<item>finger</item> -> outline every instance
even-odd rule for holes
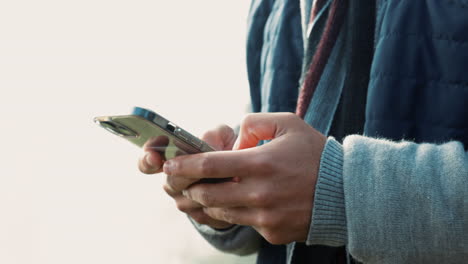
[[[219,152],[209,152],[177,157],[166,162],[163,167],[164,172],[168,175],[187,178],[188,179],[217,178],[232,178],[238,176],[240,170],[244,173],[249,173],[251,160],[252,160],[252,155],[246,152],[244,153],[229,151],[221,151]]]
[[[295,115],[291,113],[258,113],[256,114],[250,114],[245,117],[241,125],[240,132],[239,136],[235,144],[233,149],[242,149],[251,148],[257,146],[260,140],[269,140],[280,136],[286,133],[289,126],[285,123],[295,119],[301,119]]]
[[[144,173],[147,174],[151,174],[158,173],[162,171],[162,165],[164,162],[160,154],[155,152],[149,151],[147,151],[143,157],[139,159],[138,166],[139,170]]]
[[[195,178],[185,177],[181,177],[167,174],[166,177],[166,185],[168,185],[174,192],[179,193],[183,190],[188,188],[191,185],[199,180],[200,179]]]
[[[202,205],[198,203],[183,196],[181,192],[177,192],[172,189],[171,187],[166,184],[166,185],[163,186],[164,191],[175,200],[177,207],[180,211],[188,213],[196,209],[201,209]]]
[[[249,192],[245,189],[245,185],[235,182],[223,182],[225,183],[211,184],[196,184],[187,189],[182,192],[185,197],[202,205],[205,207],[245,207],[254,206],[256,201],[250,194],[255,192]]]
[[[169,186],[171,185],[165,184],[163,186],[164,191],[170,196],[174,198],[175,197],[180,195],[181,196],[182,196],[182,192],[178,192],[173,189],[173,188]]]
[[[203,207],[202,205],[184,197],[185,196],[180,195],[175,198],[176,205],[178,209],[179,210],[186,213],[192,212],[193,210],[200,209]]]
[[[210,130],[204,133],[201,139],[211,146],[216,150],[223,150],[224,145],[220,134],[217,127],[216,129],[215,129],[211,130]]]
[[[168,137],[166,136],[156,136],[158,137],[153,137],[147,140],[143,147],[144,150],[147,151],[159,153],[162,159],[165,160],[166,158],[165,153],[170,141]]]
[[[205,183],[210,184],[225,182],[230,182],[232,181],[237,182],[241,181],[239,177],[229,178],[201,178],[203,179],[193,178],[183,177],[171,175],[166,175],[166,185],[170,187],[174,192],[179,193],[183,190],[186,189],[195,184]]]
[[[236,136],[233,129],[230,127],[226,125],[221,125],[216,128],[212,130],[207,131],[201,138],[203,140],[211,146],[217,150],[231,150],[233,146]]]
[[[170,139],[166,136],[156,136],[158,137],[153,137],[147,140],[144,145],[143,148],[146,152],[146,150],[152,150],[167,147],[169,143]]]
[[[221,221],[233,224],[249,226],[253,226],[256,223],[255,218],[255,214],[253,210],[248,208],[239,207],[231,208],[208,208],[204,207],[203,212],[212,218]]]
[[[186,213],[190,216],[190,217],[198,223],[203,225],[207,225],[213,228],[220,229],[224,229],[228,228],[232,226],[232,224],[219,220],[212,218],[205,213],[201,208]]]

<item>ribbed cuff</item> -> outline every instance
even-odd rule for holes
[[[213,246],[221,251],[228,253],[240,255],[246,255],[251,254],[257,251],[260,246],[261,238],[259,234],[251,227],[236,225],[226,229],[221,230],[213,228],[207,225],[203,225],[198,223],[190,217],[188,217],[199,233]]]
[[[203,233],[203,235],[212,236],[223,236],[231,234],[241,227],[238,225],[232,225],[231,227],[224,229],[216,229],[209,226],[200,224],[193,219],[189,216],[188,217],[189,219],[199,232]]]
[[[347,240],[347,234],[345,208],[343,185],[343,148],[334,138],[330,137],[327,141],[321,158],[318,179],[315,192],[314,204],[309,232],[306,244],[311,245],[343,246]]]

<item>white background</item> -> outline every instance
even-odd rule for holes
[[[155,110],[196,135],[220,123],[234,125],[239,122],[248,103],[248,87],[245,70],[245,40],[246,18],[249,1],[204,0],[200,1],[94,0],[67,1],[63,0],[0,0],[0,215],[0,263],[11,264],[135,263],[229,263],[242,261],[216,252],[201,238],[162,190],[164,175],[142,176],[136,165],[142,150],[96,126],[92,121],[93,116],[131,113],[132,106],[142,106]]]

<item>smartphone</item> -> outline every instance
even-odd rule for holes
[[[158,114],[150,110],[138,107],[135,107],[131,115],[105,116],[95,117],[94,121],[105,129],[118,136],[123,138],[140,147],[146,144],[146,147],[150,148],[160,153],[165,161],[180,155],[191,154],[213,151],[215,150],[205,142],[199,139],[170,121]]]

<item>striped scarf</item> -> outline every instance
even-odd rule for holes
[[[322,35],[307,71],[304,81],[299,94],[297,105],[296,114],[302,118],[304,118],[320,79],[324,71],[326,64],[338,37],[342,25],[344,21],[348,4],[348,0],[333,0],[329,8],[328,16]],[[311,12],[309,24],[313,23],[313,22],[320,10],[324,7],[328,0],[315,0]]]

